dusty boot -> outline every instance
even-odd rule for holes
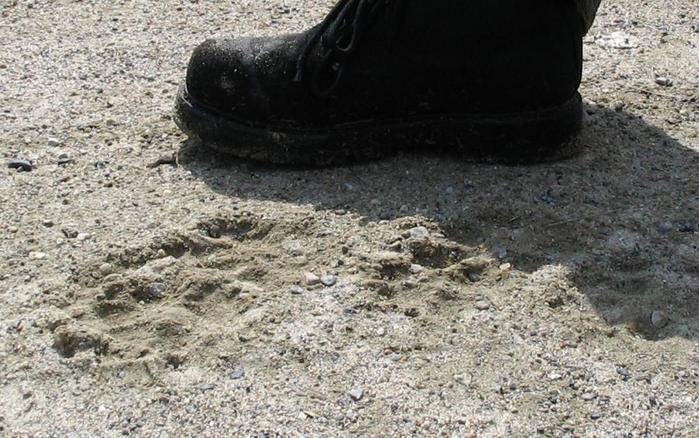
[[[450,150],[459,154],[517,160],[543,159],[580,130],[582,107],[578,89],[581,80],[583,22],[573,1],[549,0],[340,0],[322,23],[305,32],[269,38],[239,38],[206,41],[195,50],[177,100],[176,119],[182,130],[216,149],[237,156],[277,163],[325,165],[381,156],[392,151],[421,148]]]

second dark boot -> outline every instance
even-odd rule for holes
[[[322,23],[302,33],[260,38],[247,37],[204,41],[194,52],[176,102],[176,121],[184,131],[216,149],[240,157],[276,163],[308,165],[325,165],[378,157],[397,150],[442,149],[458,154],[515,161],[529,161],[545,158],[580,130],[583,103],[577,91],[581,81],[583,22],[572,1],[550,0],[340,0]]]

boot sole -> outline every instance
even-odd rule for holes
[[[193,100],[183,84],[178,93],[175,108],[175,123],[188,135],[199,139],[208,147],[238,157],[277,164],[309,166],[325,166],[380,158],[399,151],[447,152],[461,157],[483,161],[510,163],[531,163],[562,158],[564,147],[582,128],[582,99],[578,93],[568,101],[560,105],[540,110],[509,114],[485,115],[449,115],[408,117],[392,120],[367,120],[315,129],[296,129],[284,127],[262,126],[234,120],[213,112]]]

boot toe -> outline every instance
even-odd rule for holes
[[[251,43],[249,38],[239,39],[211,39],[204,42],[195,49],[190,60],[187,72],[186,85],[190,97],[200,105],[215,112],[227,115],[246,110],[250,103],[248,94],[252,87],[251,60],[255,58],[250,49]]]

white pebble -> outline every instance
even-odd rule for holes
[[[303,276],[303,283],[309,286],[318,285],[321,281],[320,277],[310,272],[306,272]]]
[[[29,258],[33,260],[42,260],[46,258],[47,256],[47,254],[42,252],[34,252],[34,251],[29,253]]]
[[[666,315],[661,311],[656,311],[658,310],[651,312],[651,323],[654,327],[658,328],[662,328],[668,325],[669,321]]]

